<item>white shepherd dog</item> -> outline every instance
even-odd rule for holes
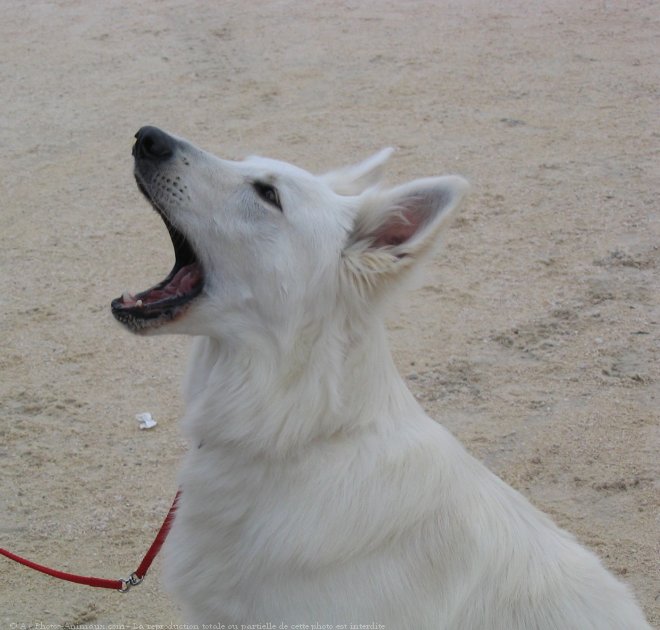
[[[435,250],[441,230],[467,190],[467,182],[456,176],[422,179],[390,189],[377,186],[389,149],[360,164],[317,177],[287,163],[255,157],[239,162],[222,160],[152,126],[140,129],[133,150],[137,185],[164,220],[176,251],[175,266],[163,282],[138,294],[125,293],[111,304],[116,318],[135,333],[183,333],[196,336],[185,387],[184,431],[191,445],[180,475],[182,497],[165,551],[166,579],[189,622],[255,627],[383,628],[387,630],[628,630],[650,628],[629,590],[604,569],[598,559],[473,458],[447,430],[424,414],[396,370],[387,345],[383,314],[390,297]]]

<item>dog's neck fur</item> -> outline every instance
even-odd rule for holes
[[[337,345],[337,329],[324,323],[309,331],[288,348],[278,348],[264,341],[238,346],[202,336],[195,340],[184,390],[186,405],[184,428],[192,444],[223,445],[271,459],[291,456],[312,443],[340,438],[345,434],[370,428],[386,431],[396,418],[409,417],[418,406],[397,372],[387,344],[384,324],[380,321],[365,329],[361,336]],[[208,390],[212,383],[215,391]]]

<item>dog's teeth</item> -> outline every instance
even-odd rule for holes
[[[138,307],[142,307],[143,303],[143,301],[141,300],[137,300],[136,302],[136,306]]]

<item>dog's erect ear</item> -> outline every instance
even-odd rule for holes
[[[402,276],[404,271],[413,267],[415,262],[432,252],[441,228],[458,205],[468,188],[467,182],[458,175],[417,180],[390,190],[378,190],[368,191],[358,199],[358,208],[353,228],[343,253],[346,270],[361,290],[370,292],[385,284],[387,279]]]
[[[359,195],[367,189],[376,185],[382,178],[384,166],[394,151],[394,148],[385,148],[376,154],[359,163],[326,173],[319,177],[332,188],[335,193],[342,195]]]

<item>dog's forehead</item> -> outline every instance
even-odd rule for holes
[[[276,179],[294,180],[302,182],[319,182],[318,178],[309,172],[299,167],[289,163],[275,159],[258,156],[250,156],[238,164],[239,169],[248,176]]]

